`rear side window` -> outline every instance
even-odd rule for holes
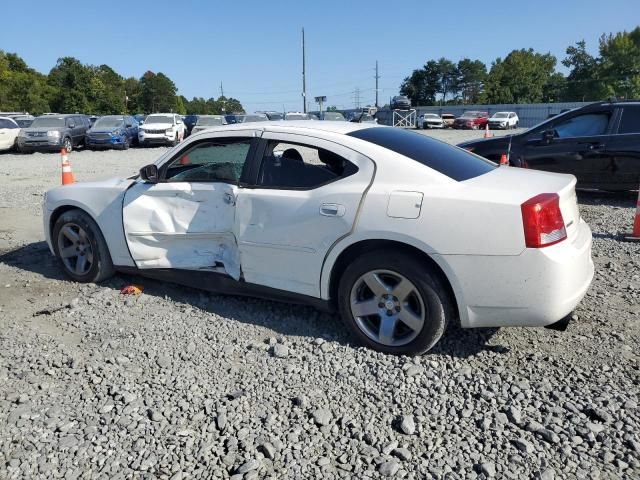
[[[629,134],[633,133],[638,134],[640,133],[640,106],[625,106],[623,110],[622,116],[620,124],[618,131],[619,134]]]
[[[374,127],[353,131],[347,135],[364,140],[388,149],[412,159],[457,181],[464,181],[485,174],[496,168],[495,164],[459,148],[417,133],[393,127]]]

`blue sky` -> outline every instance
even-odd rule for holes
[[[396,93],[403,78],[432,58],[446,57],[456,61],[464,57],[479,58],[487,64],[514,49],[531,47],[540,52],[550,52],[561,60],[567,46],[583,38],[591,51],[596,52],[598,37],[603,33],[631,30],[640,23],[640,0],[570,0],[553,2],[483,1],[432,2],[425,0],[409,2],[333,0],[319,1],[238,1],[233,2],[145,0],[119,2],[31,0],[28,4],[9,2],[2,5],[3,19],[0,35],[0,49],[18,53],[31,66],[44,73],[52,69],[58,57],[73,56],[88,64],[108,64],[122,75],[139,77],[147,70],[166,73],[184,96],[218,97],[222,81],[225,95],[238,98],[248,110],[301,110],[301,27],[305,28],[307,48],[307,88],[310,109],[315,109],[314,96],[327,95],[329,104],[350,109],[354,104],[354,91],[359,87],[361,104],[374,103],[374,61],[379,60],[381,105]]]

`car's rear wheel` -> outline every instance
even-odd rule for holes
[[[413,355],[426,352],[440,339],[453,312],[451,301],[438,275],[431,272],[429,266],[400,251],[384,251],[380,250],[368,253],[356,259],[345,271],[339,285],[338,294],[338,302],[341,316],[352,332],[360,341],[373,349],[388,353]]]
[[[97,283],[111,277],[115,271],[105,240],[97,224],[85,211],[74,209],[63,213],[54,224],[52,235],[52,241],[56,255],[59,259],[66,274],[75,281],[84,283],[93,282]]]

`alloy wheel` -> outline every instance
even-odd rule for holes
[[[425,304],[416,286],[408,279],[402,275],[389,270],[372,270],[360,276],[351,289],[350,300],[351,313],[358,327],[366,336],[382,345],[396,347],[406,345],[416,338],[424,327],[426,316]]]
[[[59,253],[65,267],[68,271],[80,276],[87,274],[93,265],[94,259],[93,251],[90,240],[85,229],[74,223],[67,223],[60,229],[57,240]]]

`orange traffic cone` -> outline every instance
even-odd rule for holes
[[[499,163],[499,165],[506,165],[508,164],[508,160],[507,155],[503,153],[500,158]]]
[[[490,135],[488,123],[487,123],[485,128],[484,137],[485,138],[490,138],[491,135]]]
[[[625,239],[631,241],[640,241],[640,189],[639,189],[637,202],[636,203],[636,208],[633,227],[633,231],[625,236]]]
[[[62,185],[73,184],[75,181],[71,168],[66,149],[61,149],[62,171]]]

